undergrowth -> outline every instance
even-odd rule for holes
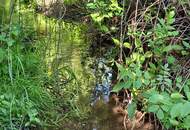
[[[3,15],[0,17],[3,21],[0,26],[0,91],[0,129],[9,129],[13,130],[24,129],[53,129],[62,127],[68,120],[78,120],[86,119],[90,108],[86,107],[87,103],[82,104],[80,101],[80,95],[87,96],[86,91],[86,87],[82,83],[87,82],[78,79],[70,66],[61,68],[63,69],[55,68],[52,73],[60,72],[58,75],[50,74],[48,64],[44,58],[47,56],[48,51],[54,51],[48,43],[53,42],[48,40],[48,36],[44,34],[45,26],[46,19],[40,23],[42,21],[34,21],[36,20],[33,7],[36,3],[32,1],[17,1],[14,6],[10,7],[13,11],[8,18]],[[57,39],[56,32],[51,40]],[[71,33],[67,34],[68,38],[71,37]],[[77,43],[80,40],[75,39]],[[65,27],[64,23],[59,22],[63,24]]]
[[[0,52],[0,72],[1,80],[0,78],[1,86],[0,84],[1,96],[1,103],[0,111],[1,115],[0,124],[1,128],[6,129],[20,129],[29,127],[34,126],[39,126],[44,124],[42,117],[38,116],[42,113],[44,114],[49,110],[53,104],[53,100],[49,93],[48,94],[42,86],[44,82],[40,81],[43,78],[44,74],[42,70],[40,62],[40,57],[34,53],[36,52],[28,48],[30,46],[25,39],[23,29],[19,25],[11,24],[8,26],[1,26],[0,35],[0,47],[1,45]]]
[[[103,33],[109,35],[112,39],[120,53],[118,55],[118,59],[114,62],[117,66],[118,70],[117,82],[112,91],[114,92],[118,92],[123,89],[128,89],[133,94],[133,102],[127,106],[129,118],[133,118],[135,112],[134,109],[139,109],[146,113],[153,113],[157,116],[156,120],[161,123],[163,129],[189,129],[190,115],[190,100],[189,95],[190,83],[189,74],[190,76],[189,67],[190,46],[189,41],[189,27],[187,23],[189,20],[190,6],[188,1],[137,1],[130,1],[110,0],[108,1],[98,0],[94,2],[92,1],[87,3],[87,8],[91,11],[90,15],[95,26],[99,30]],[[141,108],[137,108],[140,103],[143,107]]]
[[[144,113],[152,113],[156,116],[155,120],[161,125],[162,129],[190,129],[190,79],[189,81],[190,73],[190,52],[189,36],[190,30],[189,26],[190,10],[189,1],[182,1],[178,0],[174,1],[144,0],[129,1],[121,0],[100,0],[90,1],[82,1],[87,3],[86,8],[93,22],[95,28],[97,28],[98,32],[107,36],[111,37],[112,41],[119,52],[117,56],[111,59],[117,59],[113,62],[118,68],[117,82],[113,88],[112,92],[118,92],[123,89],[128,89],[132,94],[133,99],[131,104],[128,104],[127,108],[129,118],[133,118],[136,109],[140,109]],[[66,119],[73,118],[80,120],[88,118],[89,107],[84,106],[89,102],[87,98],[89,90],[84,85],[87,81],[82,80],[83,75],[76,76],[75,73],[70,66],[65,66],[59,69],[59,63],[62,59],[58,60],[58,54],[54,59],[56,64],[51,66],[56,70],[50,73],[48,66],[43,58],[45,57],[48,46],[46,44],[48,40],[55,40],[36,36],[48,34],[46,30],[48,25],[47,23],[48,19],[45,19],[43,31],[41,28],[36,29],[37,25],[31,20],[33,16],[28,15],[35,10],[30,9],[36,6],[36,1],[29,1],[25,0],[10,4],[9,16],[3,16],[8,14],[0,3],[0,8],[6,13],[0,13],[1,26],[0,27],[0,78],[0,127],[4,129],[23,129],[42,128],[54,126],[59,127]],[[59,43],[55,45],[54,49],[59,51],[59,46],[61,31],[54,32],[59,34],[54,37]],[[61,28],[60,19],[52,24]],[[73,35],[68,38],[73,42],[79,39],[73,39]],[[75,0],[71,1],[66,0],[65,2],[75,2]],[[143,108],[138,108],[139,104]],[[80,35],[78,31],[76,35]],[[84,101],[81,104],[80,100]]]

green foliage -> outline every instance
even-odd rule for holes
[[[149,112],[155,113],[158,119],[163,123],[165,128],[188,129],[190,128],[187,122],[189,121],[190,117],[190,110],[189,112],[190,104],[190,96],[189,89],[190,91],[189,79],[183,80],[183,77],[181,75],[177,75],[174,79],[173,75],[177,72],[173,69],[177,60],[172,53],[177,53],[183,55],[188,55],[187,48],[189,48],[189,44],[184,40],[180,43],[172,43],[169,39],[179,37],[179,32],[175,29],[173,25],[175,21],[175,11],[171,10],[166,13],[165,19],[158,19],[158,23],[156,25],[153,29],[148,29],[143,32],[137,28],[134,33],[129,25],[127,34],[133,38],[133,44],[127,41],[125,47],[133,50],[126,59],[125,64],[120,64],[116,63],[119,71],[119,77],[118,75],[119,82],[114,86],[113,91],[116,92],[120,91],[122,89],[128,89],[132,92],[133,98],[133,104],[138,101],[143,99],[145,101],[143,110]],[[135,109],[134,105],[129,104],[127,109],[131,119],[134,115],[133,109]],[[146,38],[145,42],[148,46],[148,51],[144,51],[141,39],[142,37]],[[118,39],[113,38],[114,43],[117,45],[121,44]],[[143,67],[147,64],[146,68]]]
[[[104,23],[104,20],[111,18],[115,16],[117,16],[121,15],[122,11],[122,9],[119,5],[117,0],[111,0],[107,1],[101,0],[96,0],[96,1],[92,3],[88,3],[87,6],[87,7],[91,12],[90,11],[92,19],[100,30],[104,32],[108,32],[109,30],[108,26],[107,28],[105,21]]]
[[[48,123],[52,122],[57,125],[65,118],[69,118],[86,119],[88,115],[89,110],[88,92],[90,89],[86,87],[88,83],[83,77],[89,75],[76,75],[72,68],[60,66],[59,62],[65,62],[59,54],[63,51],[57,40],[62,36],[57,27],[66,26],[66,24],[63,25],[54,23],[56,27],[49,27],[51,22],[41,25],[47,28],[43,30],[40,27],[40,32],[50,34],[56,44],[40,45],[44,51],[39,53],[51,53],[47,56],[57,53],[56,58],[49,57],[52,61],[52,73],[43,66],[47,67],[45,61],[42,61],[41,56],[36,49],[35,40],[40,40],[45,43],[52,39],[36,39],[34,28],[35,22],[30,21],[31,17],[26,11],[26,7],[36,7],[36,1],[32,0],[20,0],[19,3],[25,6],[19,5],[19,19],[22,25],[19,24],[1,25],[0,36],[0,116],[0,126],[4,129],[30,129],[34,127],[44,126]],[[124,89],[128,89],[132,92],[133,98],[132,103],[128,105],[127,109],[129,118],[133,118],[138,105],[139,101],[143,101],[143,111],[154,113],[166,128],[189,129],[190,115],[190,87],[189,74],[184,75],[173,68],[175,68],[180,56],[188,56],[190,47],[187,39],[180,36],[181,32],[176,29],[175,22],[175,17],[176,13],[173,9],[164,9],[166,14],[165,18],[157,18],[161,15],[157,15],[152,19],[152,14],[157,13],[152,7],[154,3],[141,14],[145,15],[145,24],[155,22],[153,26],[142,29],[135,25],[127,26],[131,22],[125,21],[120,22],[128,27],[123,43],[116,38],[112,38],[117,47],[122,45],[130,51],[123,64],[116,63],[119,71],[118,76],[119,81],[113,89],[114,93]],[[124,11],[118,3],[118,0],[97,0],[87,4],[87,8],[96,26],[100,30],[107,33],[116,31],[116,27],[109,27],[109,20],[121,16]],[[76,42],[80,43],[80,39],[73,34],[79,35],[80,32],[73,31],[71,37],[69,31],[63,34],[67,36],[64,40],[65,43]],[[69,46],[66,50],[68,49],[69,54],[67,58],[78,56],[75,52],[73,55],[70,49],[74,46]],[[65,4],[71,4],[78,0],[64,0]],[[183,5],[183,9],[187,6],[188,0],[180,1]],[[54,46],[52,51],[46,52],[48,47]],[[175,43],[175,38],[181,39]],[[146,14],[151,9],[152,13]],[[143,47],[146,43],[147,48]],[[0,6],[4,11],[2,4]],[[123,32],[126,29],[118,31]],[[47,71],[48,75],[43,72]],[[62,111],[58,114],[55,112]],[[190,14],[188,11],[184,13]],[[10,21],[14,23],[18,21]],[[59,32],[59,36],[55,34]],[[45,19],[46,23],[49,20]],[[138,19],[138,15],[135,19]],[[52,37],[51,33],[54,33]],[[68,39],[71,41],[66,41]]]
[[[30,41],[26,40],[29,35],[24,29],[22,29],[20,25],[12,25],[6,26],[1,28],[0,33],[0,75],[1,77],[0,82],[1,82],[0,89],[0,124],[1,128],[6,129],[20,129],[39,126],[44,125],[43,119],[48,111],[53,111],[51,107],[53,106],[53,100],[47,91],[42,88],[43,82],[39,80],[42,79],[45,75],[41,66],[40,59],[39,55],[36,53],[34,45]],[[31,34],[31,38],[33,38]]]
[[[136,111],[137,105],[136,107],[136,103],[132,102],[134,103],[129,104],[128,108],[127,109],[129,118],[132,119],[134,116]]]
[[[26,32],[22,32],[20,26],[18,25],[15,26],[11,26],[9,30],[5,28],[4,30],[1,30],[0,39],[1,44],[0,55],[1,62],[0,63],[1,68],[0,69],[1,74],[0,72],[1,77],[5,77],[5,79],[8,74],[9,76],[11,81],[18,76],[32,76],[38,72],[40,73],[39,62],[39,57],[35,55],[31,52],[30,47],[33,48],[32,45],[33,44],[29,42],[31,41],[25,41],[25,37],[20,37]],[[28,71],[27,75],[26,73],[25,75],[25,71]],[[34,73],[33,69],[37,71]]]
[[[175,21],[175,10],[169,8],[165,10],[166,14],[165,18],[156,18],[157,21],[152,28],[148,28],[143,31],[142,32],[142,28],[138,28],[138,24],[135,29],[134,25],[128,26],[127,34],[124,39],[133,39],[126,42],[125,40],[123,44],[118,38],[112,37],[113,42],[115,43],[116,47],[120,47],[121,43],[124,47],[130,49],[130,53],[128,55],[125,59],[124,64],[116,63],[118,70],[118,82],[114,87],[112,91],[117,92],[123,89],[128,89],[132,92],[133,98],[133,103],[128,105],[127,110],[131,119],[134,115],[134,109],[136,109],[136,103],[143,98],[143,101],[145,101],[143,110],[155,113],[159,120],[163,123],[166,128],[190,128],[187,122],[188,122],[190,118],[189,105],[189,101],[190,95],[189,91],[190,87],[188,83],[190,79],[183,80],[182,76],[178,75],[174,78],[175,73],[178,73],[174,69],[177,61],[176,54],[185,56],[189,55],[189,43],[184,39],[180,42],[173,42],[180,37],[180,32],[176,29],[174,25]],[[90,3],[86,6],[90,9],[95,10],[95,13],[91,13],[91,16],[94,22],[98,25],[101,30],[108,32],[112,29],[105,25],[104,20],[106,19],[110,19],[114,16],[118,16],[122,14],[122,8],[118,6],[117,1],[114,1],[116,6],[115,10],[110,9],[110,1],[106,3],[106,2],[100,0],[95,3]],[[141,17],[145,17],[146,22],[145,24],[151,23],[152,15],[154,11],[150,10],[153,12],[145,14]],[[143,44],[147,44],[147,49],[145,49]],[[117,12],[115,14],[112,12]]]
[[[13,129],[26,128],[29,126],[36,126],[34,127],[41,125],[41,122],[39,118],[39,111],[36,109],[39,107],[37,107],[35,102],[39,102],[40,100],[37,99],[37,97],[34,103],[32,100],[33,96],[26,95],[29,93],[37,94],[38,94],[42,91],[39,91],[39,93],[35,93],[37,92],[35,88],[37,86],[32,86],[28,87],[28,88],[19,88],[21,87],[19,86],[14,85],[15,88],[14,89],[12,85],[5,84],[7,85],[1,85],[1,93],[1,101],[0,105],[1,107],[0,111],[1,115],[0,124],[1,124],[1,128],[8,129]],[[20,94],[23,92],[25,92],[24,94]],[[28,84],[27,84],[28,86],[30,85]],[[31,88],[30,87],[33,87],[34,88]],[[9,88],[9,90],[6,89]],[[24,87],[26,86],[21,86]]]
[[[190,108],[190,101],[185,98],[182,94],[178,92],[174,92],[170,94],[166,93],[168,92],[163,92],[159,93],[156,89],[153,89],[153,90],[146,92],[144,96],[148,99],[149,104],[148,105],[148,112],[152,112],[156,114],[159,119],[165,124],[163,125],[167,127],[165,128],[170,128],[173,126],[175,126],[177,128],[189,128],[189,126],[185,123],[188,118],[189,120],[190,112],[188,109]]]
[[[151,77],[148,71],[142,71],[140,66],[137,64],[131,64],[126,68],[119,64],[117,64],[117,66],[119,70],[119,81],[123,81],[124,82],[119,82],[113,89],[112,91],[116,92],[124,88],[125,89],[142,89],[150,84]]]
[[[156,79],[158,84],[157,83],[157,87],[160,87],[161,91],[165,91],[165,90],[169,92],[171,92],[172,88],[173,90],[172,86],[172,82],[170,72],[169,73],[170,69],[168,68],[168,64],[167,64],[163,66],[162,67],[159,73],[160,74],[158,74]]]

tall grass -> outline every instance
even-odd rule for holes
[[[9,129],[13,130],[20,129],[35,127],[43,126],[46,124],[47,114],[49,115],[48,119],[52,117],[47,113],[53,113],[54,104],[53,103],[53,98],[47,90],[43,86],[43,79],[46,75],[43,70],[43,66],[41,64],[41,59],[36,50],[32,42],[34,41],[36,35],[31,35],[35,30],[33,26],[28,26],[29,28],[25,28],[27,27],[21,23],[18,23],[19,19],[13,16],[19,14],[14,14],[16,5],[13,6],[10,6],[10,16],[5,17],[1,15],[2,20],[8,22],[1,23],[0,36],[0,77],[1,75],[0,82],[0,129]],[[12,4],[15,1],[11,1]],[[28,30],[30,27],[30,31],[26,31]],[[8,20],[5,18],[9,18]]]
[[[73,52],[78,50],[72,48],[74,44],[80,44],[86,42],[81,35],[82,31],[79,28],[70,26],[69,30],[64,30],[67,25],[68,24],[61,21],[52,20],[45,17],[37,17],[38,14],[35,14],[34,9],[28,8],[27,4],[23,5],[20,2],[22,1],[17,1],[14,6],[11,6],[12,13],[6,17],[1,17],[5,22],[1,24],[0,35],[0,103],[0,129],[9,129],[13,130],[20,129],[30,129],[35,128],[40,129],[50,128],[54,126],[58,127],[68,119],[72,119],[74,118],[79,120],[87,118],[90,111],[88,105],[88,95],[90,79],[91,77],[86,80],[88,75],[83,74],[83,68],[76,65],[80,63],[80,54]],[[66,60],[70,60],[71,58],[76,59],[73,66],[69,66],[72,61],[70,61],[65,64]],[[67,59],[61,58],[59,57],[66,53]],[[10,18],[12,19],[5,19]]]

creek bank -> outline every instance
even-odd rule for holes
[[[54,18],[58,20],[62,20],[71,22],[75,21],[76,22],[85,21],[86,19],[87,12],[84,6],[84,3],[78,3],[80,2],[73,4],[66,4],[61,1],[57,0],[59,1],[49,1],[46,3],[37,2],[37,5],[35,7],[35,11],[38,13],[40,13],[50,18]]]
[[[147,124],[143,122],[144,118],[142,117],[143,113],[139,111],[136,112],[135,119],[133,120],[126,120],[128,114],[127,113],[123,105],[126,101],[125,96],[126,93],[121,94],[117,93],[110,95],[111,90],[114,84],[113,81],[116,80],[117,74],[117,69],[111,67],[111,63],[114,63],[109,60],[114,58],[112,57],[118,57],[118,52],[119,52],[118,48],[116,48],[110,36],[106,34],[106,35],[99,33],[95,33],[98,31],[90,32],[95,36],[92,44],[89,50],[91,54],[91,56],[95,59],[92,63],[93,68],[92,70],[94,73],[96,81],[95,82],[94,89],[92,98],[93,98],[91,103],[92,105],[92,113],[90,119],[88,119],[82,123],[73,123],[65,122],[63,125],[64,128],[73,129],[85,129],[87,130],[92,129],[105,130],[109,130],[113,128],[113,124],[115,127],[116,125],[115,130],[119,130],[124,129],[124,127],[128,128],[132,128],[133,127],[136,129],[148,129],[152,130],[153,128],[152,124]],[[65,60],[62,58],[57,60],[55,56],[55,64],[56,62],[57,61],[61,61]],[[58,16],[54,15],[52,16],[59,19],[61,15],[59,13]],[[108,122],[104,124],[100,122]],[[80,104],[83,102],[81,99]],[[55,13],[57,12],[55,11],[51,11]],[[77,63],[81,64],[78,61]],[[128,100],[127,98],[127,102],[129,102]],[[50,16],[47,17],[51,17],[51,14]],[[57,66],[53,67],[54,68]],[[89,104],[90,106],[90,101]]]
[[[149,48],[146,46],[146,43],[145,44],[143,44],[143,48],[142,49],[144,52],[147,52]],[[102,91],[104,87],[101,87],[102,85],[101,85],[102,83],[99,83],[98,85],[95,85],[98,86],[97,88],[98,88],[98,90]],[[131,50],[133,50],[135,48],[134,45]],[[133,41],[133,40],[129,40],[129,41]],[[123,115],[127,115],[127,113]],[[131,124],[128,122],[128,124]],[[104,105],[102,105],[104,107]],[[135,125],[138,126],[138,125]],[[147,62],[147,63],[149,63]],[[102,110],[100,109],[100,110]],[[140,115],[141,115],[142,113]],[[97,120],[95,119],[95,120]],[[94,127],[96,129],[96,128]],[[145,45],[145,46],[144,45]],[[146,65],[147,66],[147,65]],[[146,67],[145,67],[146,68]],[[96,104],[96,103],[95,103]],[[98,103],[97,104],[98,104]],[[101,105],[100,105],[101,106]],[[101,108],[101,107],[100,107]],[[138,119],[139,120],[139,119]],[[125,121],[125,120],[124,120]],[[125,123],[124,123],[125,124]]]

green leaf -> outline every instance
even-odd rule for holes
[[[139,89],[142,85],[142,82],[140,78],[138,78],[134,83],[134,88],[135,88]]]
[[[169,25],[173,24],[175,20],[176,19],[170,18],[172,19],[168,19],[167,22]]]
[[[179,122],[177,120],[173,119],[169,119],[171,124],[175,126],[179,125]]]
[[[100,30],[104,32],[109,32],[109,30],[107,26],[103,25],[101,27],[100,25]]]
[[[183,104],[182,103],[178,103],[174,105],[171,109],[170,114],[173,119],[176,117],[180,116],[180,111],[182,108]]]
[[[17,28],[15,28],[15,30],[11,32],[14,36],[18,37],[18,36],[20,32],[21,31]]]
[[[168,32],[168,35],[171,36],[178,36],[179,34],[179,32],[177,31],[172,31]],[[173,27],[172,26],[172,28],[173,28]]]
[[[169,12],[168,16],[169,18],[173,18],[175,15],[175,11],[173,10]]]
[[[150,62],[149,64],[151,68],[151,69],[156,70],[156,68],[155,64],[154,64]]]
[[[113,17],[113,12],[108,12],[108,17]]]
[[[175,11],[170,11],[167,15],[167,22],[169,25],[173,24],[175,20],[174,15],[175,17]]]
[[[133,61],[134,60],[135,62],[135,60],[139,60],[139,59],[141,55],[138,53],[132,53],[131,57]]]
[[[130,75],[128,74],[131,74],[129,70],[126,69],[123,65],[119,64],[116,62],[116,64],[119,70],[119,76],[120,80],[123,79],[124,79],[128,76]]]
[[[135,73],[137,77],[141,77],[142,75],[142,71],[138,68],[136,68]]]
[[[142,63],[144,63],[145,59],[145,56],[141,55],[140,58],[139,62],[140,61]]]
[[[110,29],[112,32],[116,32],[117,30],[118,29],[114,26],[110,27]]]
[[[33,121],[34,122],[38,124],[42,123],[41,122],[40,119],[35,117]]]
[[[169,64],[173,64],[175,61],[176,60],[175,57],[171,56],[170,55],[167,59],[167,60]]]
[[[190,102],[190,92],[185,92],[188,99]]]
[[[15,42],[16,41],[10,38],[8,39],[7,40],[7,44],[8,46],[12,46]]]
[[[185,117],[190,114],[190,102],[186,102],[181,108],[180,113],[181,113],[181,117]]]
[[[92,3],[88,3],[86,6],[91,9],[96,9],[96,4]]]
[[[127,83],[126,83],[124,88],[127,89],[127,88],[131,88],[132,86],[132,81],[127,81]]]
[[[25,127],[26,127],[30,126],[30,122],[29,121],[25,123]]]
[[[162,110],[166,112],[168,112],[170,109],[171,108],[167,105],[161,105]]]
[[[173,50],[182,50],[184,48],[182,46],[178,45],[170,45],[166,46],[163,50],[163,52],[169,52]]]
[[[181,53],[183,56],[190,54],[189,53],[189,51],[182,50]]]
[[[183,82],[182,81],[182,76],[180,76],[176,78],[176,81],[179,83]]]
[[[126,42],[125,41],[123,45],[125,45],[123,46],[130,49],[131,47],[130,43]]]
[[[6,35],[1,34],[0,37],[0,41],[6,41]]]
[[[166,92],[162,92],[163,99],[160,99],[160,102],[165,105],[170,106],[174,105],[173,104],[169,94]]]
[[[157,24],[158,28],[161,28],[161,25],[163,26],[167,26],[165,25],[165,20],[163,18],[162,19],[158,18],[158,20],[160,22],[160,24]],[[161,25],[160,24],[161,24]]]
[[[184,96],[177,92],[173,93],[171,95],[172,100],[173,99],[182,99],[183,97]]]
[[[188,42],[184,41],[183,40],[183,44],[186,48],[190,48],[190,44]]]
[[[190,127],[190,116],[187,116],[184,120],[183,126],[185,126],[183,127],[189,129]]]
[[[148,107],[148,111],[151,112],[156,113],[158,111],[159,107],[158,105],[150,105],[152,106]]]
[[[136,103],[132,102],[133,103],[129,104],[127,109],[129,118],[132,119],[134,117],[136,109]]]
[[[143,92],[143,97],[148,98],[149,98],[149,103],[150,101],[150,97],[155,94],[159,94],[158,93],[155,89],[156,88],[153,88],[149,89]]]
[[[119,82],[121,83],[117,83],[113,88],[112,92],[117,92],[121,90],[123,88],[125,88],[126,84],[125,82]]]
[[[94,21],[98,23],[102,23],[100,22],[102,21],[104,17],[100,16],[100,14],[98,13],[94,13],[92,14],[91,15],[91,16],[93,20]]]
[[[114,38],[112,38],[113,42],[118,46],[120,45],[120,41],[118,39]]]
[[[152,94],[149,99],[149,102],[156,104],[161,102],[164,101],[164,96],[159,94]]]
[[[137,38],[135,40],[135,45],[138,49],[141,45],[141,40]]]
[[[151,77],[148,71],[147,70],[144,74],[145,79],[148,79],[146,80],[151,79]]]
[[[157,117],[161,120],[164,118],[164,114],[162,110],[163,109],[159,109],[157,113],[156,112]]]
[[[144,79],[142,80],[145,85],[149,85],[150,84],[150,80]]]
[[[116,62],[115,62],[117,66],[117,67],[119,70],[119,72],[123,72],[127,73],[126,68],[122,65]]]
[[[152,57],[152,55],[153,55],[151,51],[147,51],[144,55],[147,59],[148,58]]]
[[[186,83],[183,88],[183,92],[184,91],[186,96],[188,99],[189,101],[190,99],[190,89],[188,85]]]

